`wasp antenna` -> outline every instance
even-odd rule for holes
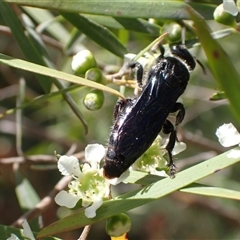
[[[165,50],[162,45],[163,44],[163,40],[165,39],[161,39],[161,40],[154,44],[150,50],[150,51],[154,53],[159,52],[159,48],[162,56],[164,55],[164,53]]]
[[[162,45],[162,44],[159,46],[161,55],[160,56],[162,59],[164,57],[165,51],[164,47]]]
[[[195,59],[198,64],[199,64],[202,69],[204,74],[206,74],[206,70],[204,66],[201,62],[201,61],[196,58]]]

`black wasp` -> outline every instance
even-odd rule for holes
[[[132,165],[151,145],[161,131],[166,134],[170,134],[168,143],[166,147],[169,157],[169,162],[168,164],[171,176],[174,177],[175,171],[175,166],[172,157],[172,153],[177,137],[176,128],[182,121],[185,114],[184,105],[176,101],[183,93],[188,83],[190,76],[189,72],[195,68],[196,64],[195,60],[184,45],[175,45],[170,48],[171,56],[165,57],[163,46],[161,49],[161,54],[157,59],[155,65],[150,69],[146,83],[143,87],[141,93],[137,97],[124,100],[119,100],[116,105],[114,111],[114,117],[115,121],[109,139],[104,167],[104,175],[108,178],[113,178],[118,177]],[[130,63],[128,67],[136,69],[136,76],[139,86],[142,86],[143,72],[143,67],[138,62]],[[175,126],[167,119],[169,114],[177,111]]]

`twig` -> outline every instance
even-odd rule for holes
[[[45,44],[59,50],[63,51],[63,45],[59,43],[59,42],[52,38],[46,35],[42,34],[41,35],[41,36]],[[8,27],[4,26],[0,26],[0,32],[5,35],[7,36],[11,36],[12,34],[11,29]]]
[[[89,233],[92,225],[89,225],[85,226],[83,231],[80,236],[78,240],[86,240]]]
[[[227,150],[225,149],[218,143],[214,141],[212,141],[202,136],[196,135],[190,132],[185,130],[186,131],[180,131],[181,137],[181,141],[182,141],[190,145],[196,146],[197,147],[201,149],[203,149],[209,151],[214,151],[218,154],[222,153]]]
[[[6,158],[0,158],[0,164],[12,164],[16,163],[23,164],[44,163],[56,163],[57,161],[56,157],[53,155],[33,155],[31,156],[18,156]],[[70,149],[67,153],[67,155],[73,155],[80,159],[84,157],[84,152],[82,151],[78,153],[72,154],[72,150],[74,150],[70,148]]]
[[[172,197],[178,201],[179,201],[186,204],[188,208],[193,208],[193,207],[205,209],[205,210],[214,214],[222,217],[228,220],[231,224],[235,226],[239,226],[240,224],[240,219],[239,215],[236,210],[236,208],[231,207],[223,207],[223,206],[212,199],[208,199],[204,197],[195,196],[194,194],[189,194],[185,195],[179,192],[172,193]]]
[[[13,227],[21,227],[22,224],[25,219],[28,221],[30,221],[42,214],[44,212],[52,206],[55,202],[54,203],[54,198],[59,191],[66,188],[69,182],[72,178],[71,176],[65,176],[58,182],[48,196],[44,197],[35,207],[35,208],[27,212],[18,219],[13,223],[12,224]]]
[[[1,158],[0,160],[0,164],[11,164],[16,163],[25,164],[29,162],[27,161],[31,161],[33,163],[38,162],[56,163],[57,161],[56,157],[52,155],[35,155],[31,156],[18,156],[6,158]]]

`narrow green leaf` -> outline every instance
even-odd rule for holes
[[[223,91],[224,91],[226,96],[231,104],[232,110],[240,123],[239,99],[240,77],[229,57],[218,42],[212,37],[209,30],[207,25],[204,20],[199,18],[193,11],[189,9],[189,12],[194,22],[195,28],[196,26],[196,31],[202,46],[208,59],[209,64],[215,78],[218,83]]]
[[[225,198],[230,199],[240,200],[240,192],[228,189],[218,187],[214,187],[206,186],[198,184],[192,184],[196,186],[189,186],[180,190],[182,192],[190,193],[195,194],[203,195],[208,196]]]
[[[106,28],[96,23],[89,19],[88,19],[82,15],[72,13],[62,12],[61,15],[82,32],[95,42],[97,43],[104,48],[116,55],[123,58],[124,56],[127,52],[126,48],[120,43],[113,33],[112,33]]]
[[[10,27],[13,34],[23,53],[28,60],[34,63],[38,63],[39,64],[44,65],[44,61],[43,60],[37,52],[35,48],[33,46],[31,42],[26,36],[24,32],[24,30],[17,17],[9,6],[9,5],[0,0],[0,13],[2,17],[8,26]],[[52,83],[51,79],[45,76],[43,76],[37,75],[40,84],[45,91],[45,92],[49,92]]]
[[[130,18],[114,17],[125,29],[130,30],[136,31],[149,33],[153,34],[154,33],[158,35],[159,35],[160,31],[160,27],[155,26],[155,29],[153,29],[153,27],[154,25],[149,24],[147,21],[145,22],[142,20]]]
[[[50,92],[52,93],[42,95],[37,97],[33,99],[29,102],[22,103],[21,106],[10,109],[9,109],[5,112],[0,114],[0,119],[5,117],[6,116],[14,113],[19,109],[23,109],[27,107],[32,106],[38,103],[41,103],[50,99],[57,96],[61,95],[66,92],[69,92],[76,89],[80,87],[81,86],[76,85],[72,85],[71,87],[65,88],[61,90],[59,90],[55,92]]]
[[[160,27],[158,25],[152,24],[151,24],[147,21],[143,19],[124,18],[121,17],[114,17],[114,19],[118,21],[126,30],[131,30],[146,33],[153,34],[159,36],[160,31]]]
[[[193,183],[179,190],[182,192],[197,194],[201,195],[219,197],[240,200],[240,192],[224,188],[209,186],[196,183]],[[124,182],[130,183],[139,184],[144,186],[152,184],[157,181],[158,181],[163,178],[156,175],[146,174],[146,173],[134,171]]]
[[[87,80],[83,78],[53,69],[48,68],[43,66],[32,63],[22,60],[14,58],[11,57],[3,54],[0,54],[0,62],[9,66],[20,69],[39,74],[51,77],[58,78],[70,82],[98,89],[115,95],[123,99],[125,99],[123,95],[122,95],[117,91],[104,85],[94,82]]]
[[[17,17],[9,6],[5,3],[0,0],[0,12],[3,16],[6,22],[10,27],[22,51],[28,60],[35,63],[38,63],[44,66],[48,65],[50,68],[53,65],[48,57],[48,54],[44,45],[38,33],[32,28],[28,24],[31,20],[26,17],[22,19],[26,29],[28,31],[29,37],[26,37],[24,30]],[[67,93],[63,93],[63,97],[69,106],[82,123],[86,133],[88,132],[87,124],[84,118],[72,97]],[[43,75],[36,75],[39,80],[40,84],[45,91],[45,92],[49,92],[52,84],[52,79],[46,75],[42,76]],[[61,82],[56,78],[53,79],[55,85],[60,89],[64,88]]]
[[[50,33],[53,37],[59,41],[64,44],[66,44],[70,36],[68,31],[65,29],[64,25],[58,22],[56,18],[50,11],[42,9],[32,8],[28,7],[24,7],[24,10],[37,22],[41,25],[41,30],[45,30]],[[39,26],[38,29],[39,31]],[[44,26],[44,29],[42,29],[43,28]]]
[[[60,11],[95,14],[113,16],[119,17],[142,18],[157,18],[182,20],[183,19],[189,19],[189,15],[187,11],[186,12],[186,7],[190,5],[205,19],[213,19],[213,12],[216,6],[212,4],[198,3],[189,3],[189,4],[184,1],[170,0],[156,0],[151,2],[144,0],[134,0],[130,1],[122,0],[114,1],[116,0],[104,0],[100,1],[96,0],[91,1],[85,0],[70,0],[66,1],[58,0],[45,1],[39,0],[31,1],[33,0],[5,0],[8,2],[49,9]]]
[[[100,15],[84,14],[85,17],[90,19],[104,26],[115,29],[122,29],[131,30],[139,32],[147,33],[158,36],[160,27],[158,25],[150,23],[147,20],[143,19],[128,18],[116,17],[104,16]]]
[[[164,178],[156,175],[154,175],[138,171],[131,171],[131,174],[123,181],[126,183],[137,184],[142,185],[144,186],[149,185],[162,179]]]
[[[120,196],[112,200],[104,202],[102,206],[97,210],[97,216],[92,219],[86,218],[83,210],[78,211],[74,214],[58,221],[50,225],[44,229],[39,233],[38,237],[43,237],[61,232],[67,231],[79,228],[86,225],[91,224],[122,212],[126,212],[127,211],[145,204],[158,199],[164,196],[180,189],[209,175],[214,174],[227,167],[240,161],[240,157],[236,158],[230,158],[228,154],[231,150],[229,151],[197,165],[187,169],[177,174],[174,179],[167,178],[153,183],[144,187]],[[233,149],[240,151],[240,147]]]
[[[69,39],[68,37],[68,42],[66,44],[64,49],[67,54],[67,51],[70,51],[71,53],[71,48],[73,47],[77,40],[79,43],[79,38],[82,34],[78,29],[74,27],[71,32],[70,35]],[[84,49],[84,46],[83,47]]]

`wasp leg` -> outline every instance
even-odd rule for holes
[[[143,84],[143,68],[141,64],[137,62],[131,62],[133,63],[129,63],[128,67],[132,69],[135,69],[136,73],[137,82],[139,87],[142,88]]]
[[[171,109],[171,113],[177,112],[178,111],[176,118],[175,126],[177,126],[183,121],[185,114],[185,109],[182,103],[177,102],[174,106],[172,110]]]
[[[166,120],[163,125],[162,131],[166,134],[170,134],[169,136],[169,140],[167,145],[165,149],[166,149],[168,153],[169,159],[168,168],[169,166],[170,177],[173,178],[175,177],[176,169],[176,167],[173,161],[172,155],[172,151],[175,145],[175,143],[177,140],[177,133],[172,123],[168,120]]]

